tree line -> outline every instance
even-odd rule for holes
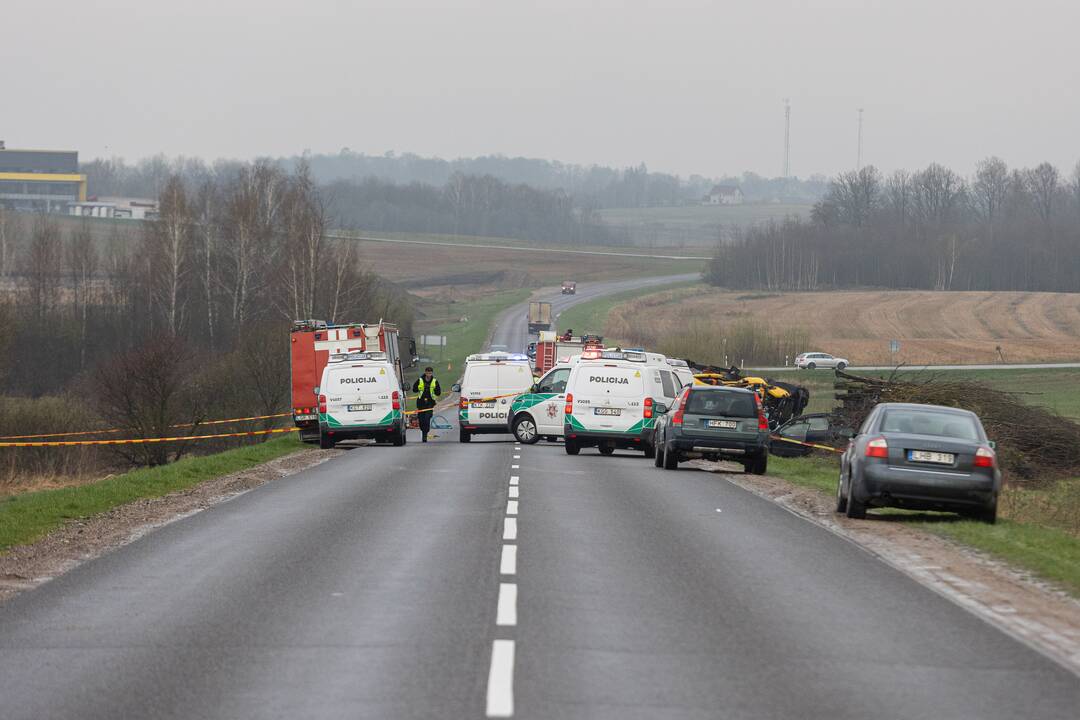
[[[0,210],[0,394],[33,397],[68,392],[75,402],[91,402],[99,418],[151,436],[178,422],[196,424],[212,416],[268,414],[288,405],[288,328],[292,320],[314,318],[330,321],[396,321],[409,331],[413,311],[405,293],[366,270],[353,242],[325,238],[328,221],[324,198],[304,166],[289,174],[267,161],[210,171],[195,179],[171,172],[162,182],[159,218],[141,223],[93,221],[40,214],[31,216]]]
[[[993,157],[981,161],[970,179],[936,163],[916,172],[898,171],[886,176],[871,166],[837,175],[829,184],[825,196],[815,204],[809,219],[790,219],[744,230],[734,241],[720,245],[704,276],[710,284],[740,289],[811,290],[865,286],[938,290],[1080,291],[1080,162],[1067,177],[1049,162],[1030,168],[1010,169],[1002,159]]]

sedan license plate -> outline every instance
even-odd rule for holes
[[[952,453],[936,452],[916,450],[910,450],[908,454],[908,460],[916,462],[923,462],[939,464],[953,464],[956,456]]]
[[[349,412],[362,412],[371,411],[373,407],[373,404],[359,404],[355,405],[348,405],[347,408]]]
[[[621,415],[621,409],[617,408],[594,408],[594,412],[596,415],[611,416],[617,416]]]
[[[737,421],[723,420],[709,420],[706,424],[707,427],[712,428],[735,429],[738,425]]]

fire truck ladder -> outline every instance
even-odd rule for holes
[[[538,352],[542,355],[539,359],[538,367],[543,368],[545,372],[555,366],[556,358],[557,342],[538,343]]]

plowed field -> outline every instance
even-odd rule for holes
[[[642,309],[642,322],[655,332],[678,326],[682,318],[718,318],[718,322],[753,319],[781,334],[790,329],[805,329],[812,341],[806,351],[822,351],[849,358],[853,364],[922,364],[1080,361],[1080,293],[869,291],[810,293],[754,294],[707,291],[693,295],[673,294],[669,301],[654,306],[655,296]],[[889,352],[890,340],[900,341],[900,351],[894,355]]]

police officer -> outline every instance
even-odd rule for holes
[[[416,405],[418,412],[418,419],[422,435],[422,442],[427,442],[434,408],[438,398],[441,394],[441,388],[438,381],[433,376],[433,368],[429,366],[425,368],[423,375],[416,380],[412,387],[412,391],[417,394]]]

